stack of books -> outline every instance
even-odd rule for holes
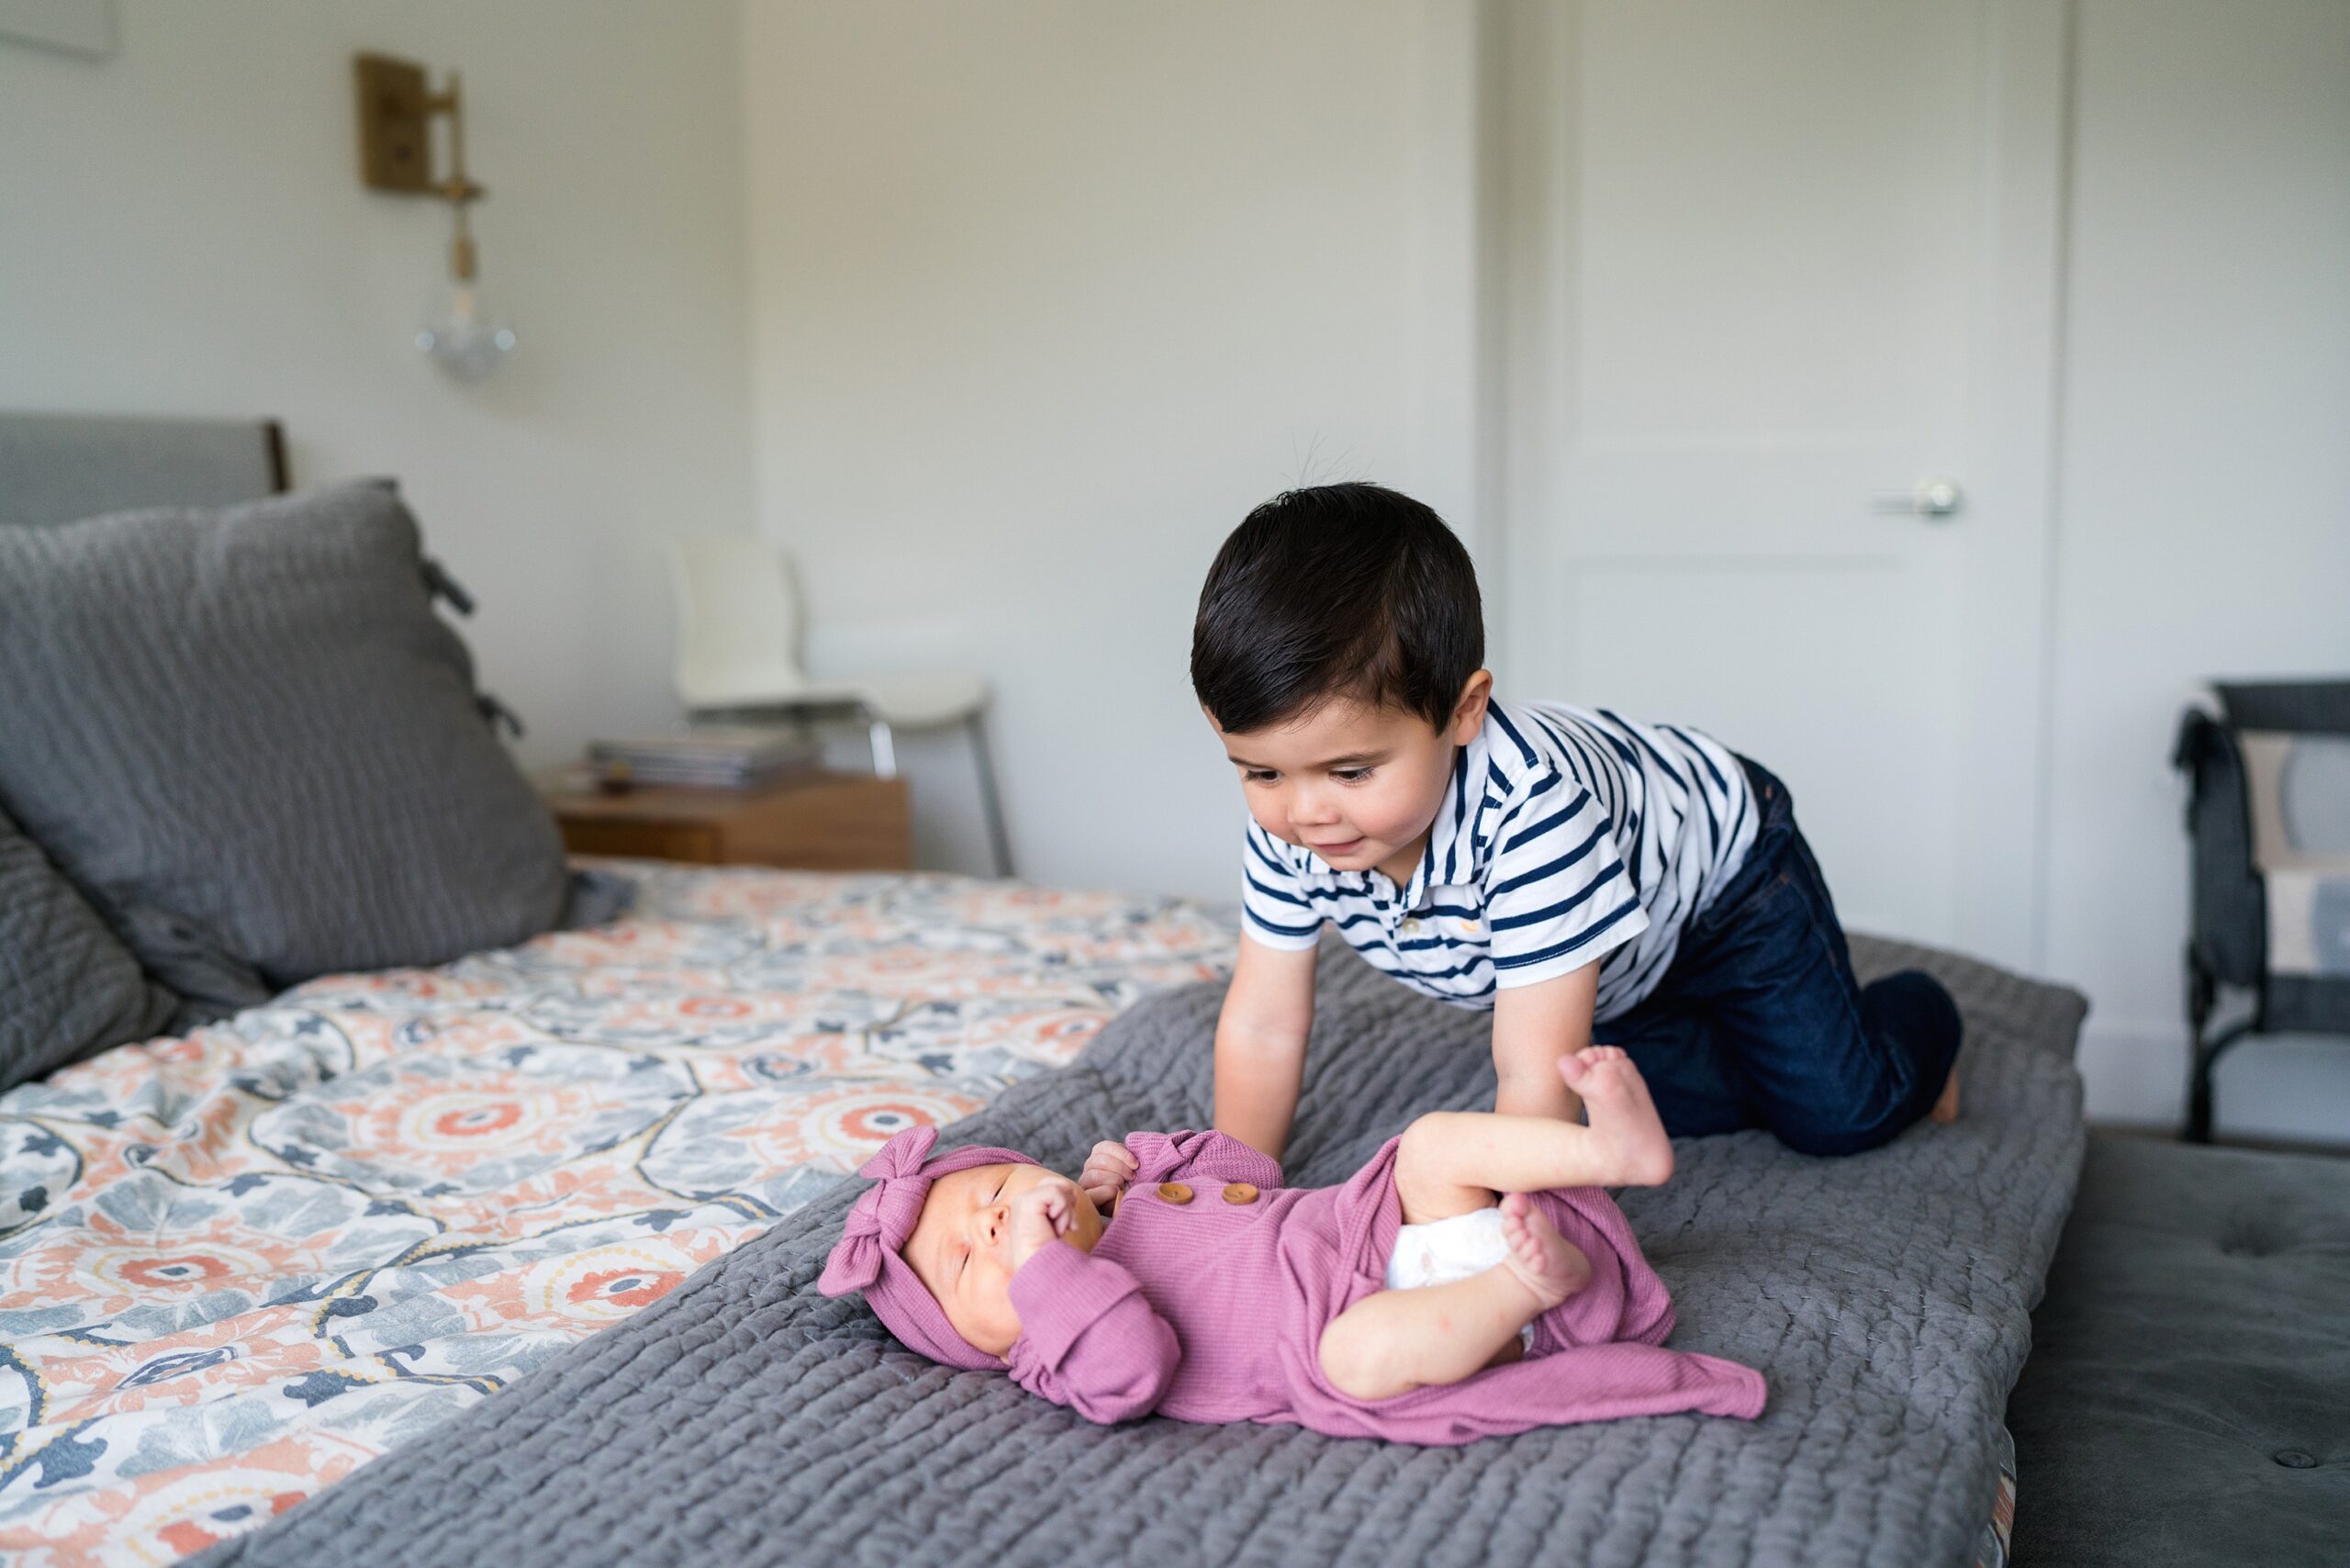
[[[762,789],[793,776],[816,771],[821,766],[821,746],[815,738],[796,730],[753,727],[697,728],[674,734],[592,742],[588,749],[588,765],[599,782],[606,786],[662,785],[744,790]]]

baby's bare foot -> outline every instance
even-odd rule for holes
[[[1501,1202],[1502,1231],[1508,1250],[1501,1265],[1529,1290],[1546,1312],[1586,1286],[1593,1276],[1589,1258],[1561,1237],[1551,1221],[1524,1193],[1505,1194]]]
[[[1616,1047],[1595,1046],[1561,1058],[1559,1065],[1563,1081],[1585,1103],[1588,1128],[1606,1152],[1607,1185],[1659,1186],[1671,1178],[1675,1165],[1673,1148],[1639,1070],[1623,1050]]]

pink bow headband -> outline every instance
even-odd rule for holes
[[[938,1362],[969,1370],[999,1369],[1004,1362],[964,1340],[901,1253],[916,1226],[932,1183],[938,1177],[979,1166],[1007,1163],[1034,1165],[1039,1162],[1014,1150],[982,1147],[962,1148],[925,1161],[939,1135],[935,1127],[923,1126],[896,1134],[858,1172],[877,1182],[856,1200],[817,1285],[827,1297],[861,1290],[869,1307],[901,1342]]]

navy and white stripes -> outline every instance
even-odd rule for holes
[[[1756,814],[1743,767],[1724,746],[1697,732],[1555,704],[1493,703],[1480,735],[1460,752],[1416,874],[1402,890],[1379,870],[1336,871],[1312,851],[1277,839],[1252,822],[1247,834],[1243,899],[1245,930],[1261,945],[1291,950],[1313,946],[1325,921],[1376,968],[1427,994],[1470,1008],[1490,1008],[1496,988],[1536,984],[1600,960],[1596,1018],[1617,1017],[1651,992],[1673,960],[1684,925],[1737,871],[1755,836]]]

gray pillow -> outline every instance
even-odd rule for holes
[[[151,976],[214,1015],[321,972],[439,963],[473,950],[515,943],[553,926],[565,904],[566,869],[553,818],[484,720],[465,645],[432,610],[417,526],[389,486],[352,485],[233,507],[123,512],[42,529],[0,529],[0,801],[98,909]]]
[[[160,1031],[176,1005],[174,997],[146,980],[135,958],[110,933],[95,913],[6,814],[0,811],[0,1089],[9,1088],[116,1044],[148,1038]]]

